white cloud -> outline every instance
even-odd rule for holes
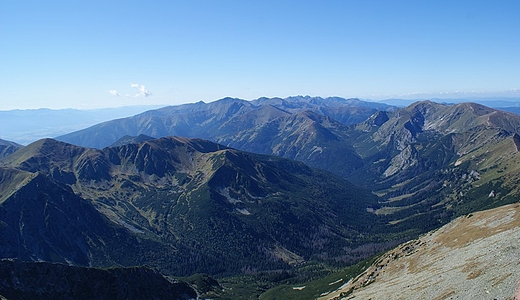
[[[115,90],[111,90],[107,92],[109,92],[109,93],[115,96],[120,96],[120,94]]]
[[[151,92],[146,89],[144,85],[140,85],[135,83],[133,83],[129,86],[132,88],[137,88],[139,89],[139,93],[135,94],[134,97],[138,97],[142,96],[144,97],[148,97],[153,95]]]
[[[126,97],[148,97],[154,95],[148,90],[147,90],[145,86],[137,83],[131,83],[130,86],[132,88],[137,88],[139,92],[133,95],[127,94],[123,95]],[[110,90],[108,91],[111,95],[118,96],[118,97],[122,95],[115,89],[114,90]]]

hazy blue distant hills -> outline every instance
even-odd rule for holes
[[[410,105],[415,102],[419,102],[427,99],[434,102],[438,103],[451,104],[455,104],[466,103],[466,102],[482,104],[483,105],[494,108],[507,110],[510,108],[520,107],[520,98],[504,97],[470,97],[466,98],[433,98],[411,99],[404,99],[394,98],[390,99],[378,100],[377,102],[401,107],[405,107]]]
[[[242,152],[203,140],[170,137],[97,150],[85,148],[49,139],[37,141],[3,159],[0,177],[0,238],[3,242],[0,253],[2,257],[26,260],[40,260],[71,263],[84,266],[147,265],[158,268],[169,274],[188,275],[198,272],[214,274],[235,274],[248,270],[270,270],[284,268],[310,261],[341,263],[356,261],[392,244],[394,240],[412,235],[417,231],[407,229],[395,234],[386,234],[386,220],[368,212],[365,208],[377,206],[377,197],[329,173],[310,168],[301,163],[277,157]],[[374,245],[368,249],[357,247],[368,243]]]
[[[383,104],[362,101],[354,99],[307,97],[299,96],[284,99],[278,98],[261,98],[253,101],[249,101],[233,98],[226,98],[208,103],[201,102],[169,107],[153,110],[128,118],[106,122],[75,132],[58,137],[57,139],[66,142],[87,147],[102,148],[112,144],[125,135],[134,136],[142,134],[154,137],[171,136],[176,135],[181,136],[202,138],[212,140],[221,135],[236,132],[237,128],[248,129],[255,124],[262,124],[271,119],[279,117],[283,114],[291,114],[310,110],[326,116],[332,117],[346,125],[360,122],[378,110],[392,110],[393,107]],[[244,119],[245,114],[260,119],[252,120]],[[265,107],[277,109],[268,113]],[[236,128],[230,128],[227,123],[233,123]],[[256,113],[253,111],[261,111],[261,113]]]
[[[114,119],[126,117],[134,115],[150,109],[156,108],[159,106],[129,106],[128,107],[110,108],[85,110],[71,109],[61,109],[57,110],[51,109],[37,109],[0,111],[0,138],[14,141],[20,144],[26,145],[39,139],[53,137],[91,126],[98,123]]]
[[[499,107],[498,109],[505,111],[511,112],[516,114],[520,115],[520,107],[516,107],[510,106],[512,107]]]

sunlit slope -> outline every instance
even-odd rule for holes
[[[391,251],[384,254],[359,276],[350,280],[338,290],[326,295],[321,299],[441,299],[453,297],[460,299],[512,299],[515,295],[520,276],[520,268],[518,268],[518,260],[520,249],[517,245],[520,234],[520,206],[516,204],[470,214],[457,219],[436,231],[402,245]]]

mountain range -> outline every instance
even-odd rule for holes
[[[383,236],[384,226],[377,227],[377,216],[366,211],[366,207],[376,205],[377,197],[332,174],[311,168],[301,163],[281,158],[243,152],[204,140],[169,137],[99,150],[80,147],[49,139],[40,140],[19,150],[1,161],[0,204],[0,236],[4,241],[0,256],[25,260],[53,261],[85,266],[99,266],[145,264],[175,275],[189,275],[193,273],[228,274],[249,270],[268,270],[295,265],[308,261],[350,262],[371,255],[372,251],[350,251],[348,255],[342,249],[353,249],[367,243],[381,244],[382,248],[393,240]]]
[[[2,142],[5,155],[0,160],[0,241],[0,256],[28,261],[47,261],[97,267],[148,265],[166,274],[185,276],[200,272],[221,276],[286,271],[312,274],[311,268],[332,269],[354,263],[448,223],[457,217],[518,202],[520,176],[520,116],[474,103],[444,104],[421,100],[404,108],[367,104],[356,99],[292,97],[287,99],[266,98],[250,101],[228,98],[206,104],[202,102],[153,110],[132,117],[110,121],[54,139],[43,139],[25,146]],[[267,285],[256,289],[257,296],[272,286]],[[297,281],[299,276],[288,275],[282,280]]]
[[[353,124],[338,121],[339,111],[344,112],[353,107],[344,103],[359,105],[359,100],[326,99],[305,97],[296,97],[285,99],[261,99],[252,103],[229,98],[207,104],[201,103],[152,111],[126,119],[116,120],[63,136],[58,139],[85,146],[98,147],[112,143],[125,135],[145,134],[156,137],[169,134],[201,135],[218,143],[245,151],[278,156],[300,161],[312,167],[327,170],[375,193],[383,199],[373,208],[374,213],[386,217],[395,227],[417,227],[417,221],[423,230],[428,230],[457,216],[478,209],[489,208],[516,201],[518,190],[513,186],[518,156],[520,116],[474,103],[463,103],[451,105],[425,101],[415,103],[405,108],[386,107],[374,112],[364,120]],[[495,194],[493,201],[489,201],[489,194]]]
[[[208,103],[200,102],[175,106],[171,106],[145,112],[132,117],[109,121],[72,133],[57,137],[58,140],[86,147],[99,148],[110,146],[125,135],[134,136],[142,134],[156,138],[167,136],[181,136],[199,138],[215,141],[215,138],[223,135],[236,133],[243,129],[248,129],[255,125],[263,124],[277,118],[310,110],[335,119],[344,124],[354,124],[364,120],[378,110],[391,110],[395,108],[385,104],[361,101],[357,99],[329,98],[302,96],[283,98],[260,98],[253,101],[249,101],[233,98],[226,98]]]

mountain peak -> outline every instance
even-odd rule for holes
[[[57,167],[61,168],[69,165],[72,157],[79,155],[88,149],[48,138],[47,138],[32,143],[22,148],[11,155],[3,159],[2,164],[18,165],[23,169],[32,172],[43,167],[50,169]]]

